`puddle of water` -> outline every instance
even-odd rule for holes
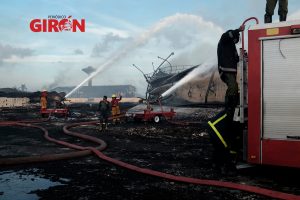
[[[34,200],[39,198],[36,194],[28,194],[32,191],[40,189],[46,189],[52,186],[60,185],[64,185],[59,182],[53,182],[47,179],[34,175],[28,175],[28,172],[24,173],[23,171],[12,172],[14,171],[3,171],[0,175],[0,199],[3,200],[10,200],[14,199],[19,200]]]

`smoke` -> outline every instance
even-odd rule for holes
[[[75,49],[73,53],[76,55],[83,55],[85,53],[80,49]]]
[[[186,83],[187,83],[195,79],[201,77],[199,76],[204,76],[213,70],[213,68],[217,66],[217,60],[215,57],[214,59],[208,60],[193,70],[189,73],[183,78],[170,88],[161,95],[162,97],[166,97],[173,93],[175,90],[179,88]]]
[[[176,54],[172,60],[169,62],[172,63],[174,65],[197,65],[202,62],[203,62],[208,59],[207,58],[211,57],[211,55],[215,55],[216,53],[216,44],[213,44],[208,42],[204,42],[194,46],[189,46],[189,49],[180,52]],[[218,41],[217,39],[214,40]]]
[[[120,45],[128,39],[121,37],[112,33],[110,33],[105,35],[102,42],[95,44],[92,51],[91,57],[100,57],[104,56],[104,55],[120,46]]]
[[[299,20],[300,18],[300,10],[297,11],[293,13],[289,16],[288,15],[288,20]]]
[[[190,23],[194,24],[194,27],[203,30],[203,28],[208,29],[213,29],[217,32],[221,34],[223,32],[222,29],[211,22],[204,21],[203,18],[195,15],[185,14],[175,14],[175,15],[167,17],[161,20],[134,40],[134,41],[123,48],[114,54],[109,60],[105,62],[97,68],[97,70],[84,80],[76,87],[72,91],[65,96],[68,97],[74,93],[78,89],[89,80],[105,70],[107,68],[111,66],[123,58],[129,53],[135,49],[144,45],[154,36],[159,33],[163,30],[177,23]],[[209,37],[208,31],[207,34],[203,36],[203,40]]]
[[[0,42],[0,65],[2,65],[4,59],[8,59],[14,57],[12,56],[16,56],[22,58],[23,58],[27,56],[31,56],[33,54],[33,50],[32,50],[28,48],[19,48],[13,47],[9,45],[2,45]]]
[[[61,70],[54,78],[53,82],[49,84],[50,85],[44,87],[45,89],[50,90],[54,89],[56,87],[65,83],[67,79],[67,78],[66,74],[67,75],[69,71],[68,69],[63,69],[65,70]]]

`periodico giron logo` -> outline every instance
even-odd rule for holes
[[[85,19],[73,19],[71,15],[67,17],[66,15],[49,15],[47,19],[32,19],[30,22],[30,27],[31,31],[36,32],[85,32]]]

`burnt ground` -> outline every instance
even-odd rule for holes
[[[212,167],[212,146],[209,141],[205,124],[190,126],[179,126],[164,122],[160,124],[127,122],[126,124],[110,125],[109,130],[101,132],[97,132],[94,126],[86,126],[73,129],[79,132],[99,137],[108,143],[108,148],[103,152],[107,155],[131,164],[176,175],[199,178],[229,181],[253,185],[276,190],[300,195],[299,169],[282,168],[267,166],[257,166],[245,169],[241,169],[233,173],[223,174]],[[43,178],[59,184],[48,187],[37,186],[26,193],[34,195],[23,199],[123,199],[217,199],[271,199],[258,195],[229,189],[195,185],[174,182],[129,171],[101,160],[94,156],[89,156],[68,160],[0,167],[0,200],[8,191],[6,185],[10,180],[3,178],[5,174],[15,172],[18,176],[13,179],[21,179],[29,175],[34,175],[26,184],[30,185],[36,182],[38,178]],[[1,158],[67,152],[71,150],[47,141],[43,138],[42,133],[38,130],[20,127],[0,127],[0,152]],[[54,119],[39,124],[48,129],[51,137],[87,146],[92,144],[62,134],[62,128],[67,122],[88,120],[89,118],[79,119]],[[38,114],[22,110],[22,111],[1,112],[1,120],[35,118]],[[202,114],[197,113],[197,117],[191,115],[189,119],[205,122],[209,116],[221,109],[213,108],[204,108]],[[8,189],[13,191],[14,187]]]

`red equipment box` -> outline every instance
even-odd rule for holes
[[[69,110],[66,108],[62,108],[58,109],[41,109],[41,111],[40,112],[43,117],[48,117],[50,115],[61,117],[67,117],[69,113]]]

